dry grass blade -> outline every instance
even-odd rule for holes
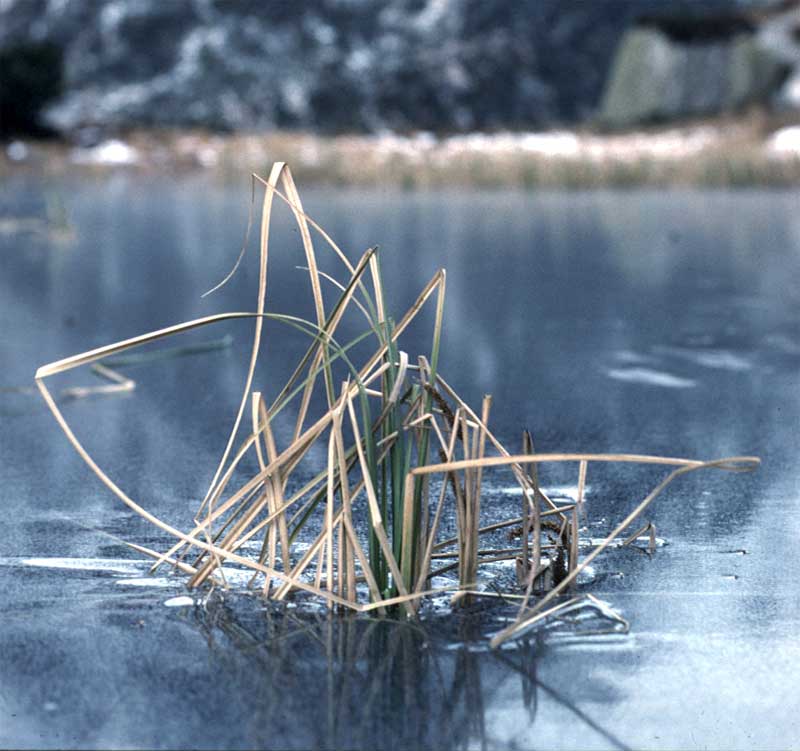
[[[503,466],[514,464],[551,462],[614,462],[678,466],[689,468],[699,468],[711,466],[732,471],[749,471],[760,463],[759,457],[750,456],[731,457],[710,462],[678,458],[645,455],[627,454],[569,454],[553,453],[549,454],[541,454],[491,457],[449,462],[418,467],[413,470],[414,475],[459,471],[459,470]]]
[[[447,487],[447,483],[443,482],[441,487],[438,501],[432,525],[428,535],[427,542],[422,559],[419,576],[415,588],[415,592],[421,592],[426,582],[430,577],[430,562],[433,555],[434,545],[436,536],[440,523]],[[457,419],[451,430],[451,435],[449,444],[443,450],[447,460],[451,460],[455,449],[455,442],[458,434]]]
[[[272,473],[283,467],[287,467],[294,463],[311,448],[314,443],[331,422],[335,413],[335,409],[330,410],[288,447],[273,461],[247,482],[232,496],[207,516],[205,520],[198,522],[192,534],[198,534],[249,493],[264,483],[267,477]],[[244,442],[215,493],[219,494],[232,473],[233,467],[255,440],[256,436],[252,433]],[[355,392],[359,388],[355,384],[350,387],[349,393]],[[168,555],[174,554],[181,544],[168,551]],[[284,511],[292,504],[287,504],[280,510]],[[373,376],[379,375],[381,371],[380,367]],[[296,495],[292,503],[300,498]]]
[[[336,461],[338,465],[342,495],[343,523],[352,551],[358,559],[366,580],[373,602],[381,601],[381,595],[367,557],[359,541],[352,522],[351,496],[348,486],[348,464],[344,447],[344,440],[342,432],[342,424],[343,410],[341,410],[335,423],[336,451]],[[355,572],[352,560],[347,562],[348,589],[352,594],[353,601],[355,601]],[[381,607],[379,611],[380,616],[385,614],[385,608]],[[345,386],[342,391],[347,391]]]
[[[572,571],[557,585],[552,589],[531,609],[526,613],[521,610],[517,622],[495,635],[491,641],[491,646],[496,647],[517,634],[521,623],[526,622],[574,582],[580,573],[623,531],[641,515],[652,502],[673,480],[686,473],[705,468],[718,468],[732,470],[752,469],[758,463],[758,459],[751,457],[736,457],[708,462],[692,462],[684,460],[683,465],[674,470],[646,496],[634,510],[620,522],[596,548],[587,555],[583,562]],[[674,464],[677,460],[671,460]]]
[[[325,353],[324,347],[320,348],[316,342],[312,342],[305,354],[296,367],[294,371],[274,401],[269,412],[273,412],[288,399],[292,387],[296,384],[305,368],[310,365],[309,370],[312,375],[303,386],[303,394],[300,411],[301,415],[305,416],[308,407],[307,402],[316,379],[313,374],[318,372],[318,366]],[[354,292],[376,249],[370,248],[362,257],[353,271],[349,282],[343,289],[342,295],[333,310],[328,320],[320,329],[321,338],[332,337],[349,303],[353,298]],[[297,430],[293,437],[297,438]]]
[[[97,394],[109,394],[133,391],[136,386],[135,381],[119,373],[107,366],[100,363],[96,363],[91,366],[92,372],[105,379],[111,382],[111,384],[98,386],[78,387],[72,387],[61,390],[62,396],[70,398],[80,398]]]
[[[199,510],[198,514],[201,513],[206,504],[210,504],[210,499],[233,446],[246,406],[250,393],[260,347],[263,322],[261,315],[264,311],[266,299],[267,281],[268,242],[273,198],[272,191],[266,191],[262,204],[262,218],[260,242],[259,267],[259,280],[256,311],[258,315],[256,320],[250,359],[240,405],[227,444]],[[269,184],[276,184],[284,171],[285,163],[276,163],[272,169],[269,180]]]
[[[466,402],[460,399],[455,391],[444,379],[441,374],[437,374],[436,383],[447,394],[456,401],[457,404],[464,409],[471,418],[478,423],[479,419]],[[533,492],[530,482],[519,463],[512,463],[512,470],[522,487],[524,492]],[[499,440],[484,426],[487,438],[502,457],[510,457],[509,453]],[[536,491],[541,499],[552,509],[558,508],[540,489]]]
[[[630,545],[637,540],[640,536],[649,531],[652,525],[648,521],[644,525],[639,528],[629,536],[622,542],[620,546],[623,547]]]
[[[521,559],[518,569],[518,584],[527,580],[531,566],[535,571],[538,567],[538,557],[535,544],[540,543],[540,531],[534,535],[534,558],[532,563],[529,558],[529,537],[533,529],[531,508],[534,504],[538,508],[538,499],[534,496],[531,500],[523,488],[522,496]],[[525,430],[523,434],[522,447],[522,454],[533,454],[533,442],[529,431]],[[530,477],[530,470],[525,466],[526,471]],[[536,465],[530,465],[535,469]]]
[[[263,434],[269,463],[276,463],[279,455],[271,426],[271,419],[266,410],[263,400],[259,399],[258,403],[260,422],[258,428]],[[271,474],[270,479],[272,488],[270,514],[284,508],[284,488],[283,473],[282,469],[277,469]],[[288,571],[290,567],[288,528],[286,522],[285,511],[279,511],[277,518],[277,535],[280,539],[282,560],[284,570]],[[262,471],[266,468],[261,467]]]
[[[175,325],[100,347],[41,366],[36,372],[35,379],[40,381],[51,376],[68,371],[81,366],[90,364],[124,351],[180,333],[222,321],[240,319],[257,318],[259,314],[250,312],[228,312],[209,316]]]

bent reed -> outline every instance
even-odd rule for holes
[[[453,605],[484,595],[519,602],[517,618],[490,640],[493,648],[519,635],[547,617],[576,608],[575,597],[557,605],[554,600],[573,585],[584,568],[639,519],[641,527],[624,541],[630,543],[653,527],[640,519],[653,500],[677,477],[704,467],[746,472],[760,463],[757,457],[736,457],[710,461],[625,454],[535,454],[529,433],[523,436],[523,454],[512,455],[488,429],[492,400],[487,395],[476,412],[443,377],[439,367],[446,280],[445,270],[438,270],[399,321],[388,315],[377,247],[368,249],[354,265],[325,231],[305,213],[288,165],[276,162],[267,180],[253,176],[264,188],[261,216],[258,295],[255,311],[209,315],[43,365],[34,376],[41,394],[67,438],[92,471],[124,504],[177,541],[168,550],[156,551],[131,542],[130,547],[155,559],[153,570],[167,564],[185,573],[192,589],[213,581],[226,586],[225,569],[246,568],[265,597],[279,601],[304,592],[338,608],[384,615],[392,608],[416,615],[422,600],[433,593],[453,591]],[[134,500],[106,474],[77,439],[44,382],[48,377],[87,365],[101,368],[119,353],[194,329],[233,319],[253,319],[254,335],[244,389],[222,457],[189,530],[171,526]],[[597,462],[632,462],[672,467],[670,473],[581,560],[579,554],[579,515],[585,512],[584,494],[589,465]],[[276,196],[290,208],[302,238],[315,315],[314,321],[266,311],[266,298],[271,219]],[[254,384],[265,319],[280,322],[310,338],[308,349],[275,399],[268,403]],[[509,471],[522,491],[521,516],[481,527],[481,490],[486,472]],[[569,462],[577,467],[577,496],[573,504],[556,503],[539,487],[537,467],[548,462]],[[430,301],[436,309],[429,353],[413,357],[402,348],[402,334]],[[518,592],[479,591],[480,567],[502,560],[516,561]],[[336,280],[319,270],[312,231],[321,238],[343,266],[344,280]],[[519,545],[501,550],[481,549],[481,538],[495,530],[518,525]],[[297,412],[290,442],[280,447],[271,428],[275,417],[290,404]],[[365,333],[342,345],[335,336],[347,311],[354,311],[366,320]],[[321,447],[326,463],[313,468],[314,478],[300,486],[298,467],[306,471]],[[351,361],[357,344],[371,340],[376,344],[371,355],[358,364]],[[458,582],[443,588],[431,587],[433,577],[457,569]],[[240,482],[242,460],[249,455],[258,462],[258,472]],[[322,294],[323,280],[337,288],[338,300],[327,309]],[[322,389],[326,405],[320,414],[312,414],[313,395]],[[444,519],[455,525],[456,536],[443,540]],[[231,277],[243,259],[246,243],[233,269],[218,287]],[[301,530],[310,543],[299,544]]]

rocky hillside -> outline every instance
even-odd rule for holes
[[[582,121],[596,113],[619,42],[639,17],[659,3],[647,0],[359,0],[10,0],[0,2],[0,53],[6,63],[0,74],[0,99],[7,130],[11,107],[20,107],[19,80],[35,79],[40,86],[44,68],[51,95],[54,81],[63,81],[59,96],[51,96],[39,122],[69,133],[97,125],[104,129],[137,126],[198,126],[232,130],[270,127],[316,129],[323,132],[405,130],[461,131],[500,128],[538,128]],[[694,0],[693,5],[728,8],[737,3]],[[35,110],[41,102],[34,96],[26,105]]]

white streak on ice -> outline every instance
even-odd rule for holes
[[[629,368],[625,369],[610,369],[606,370],[606,374],[611,378],[617,380],[655,386],[670,388],[691,388],[696,386],[696,382],[690,379],[684,378],[662,371],[653,370],[648,368]]]
[[[541,487],[541,491],[550,498],[569,498],[573,500],[577,499],[577,485],[562,485],[558,486]],[[518,486],[508,486],[499,488],[497,492],[505,495],[522,496],[522,489]],[[584,490],[585,494],[589,493],[591,489],[591,484],[587,484]]]
[[[122,578],[116,581],[116,584],[120,586],[147,587],[161,588],[172,587],[182,583],[180,580],[154,576],[152,577],[138,577]]]
[[[141,573],[149,565],[148,561],[121,559],[39,557],[33,558],[9,559],[10,558],[0,559],[0,565],[17,565],[61,569],[92,571],[100,571],[112,573],[131,574]]]
[[[174,597],[167,600],[163,603],[166,607],[181,607],[192,606],[194,605],[194,601],[191,597],[183,595]]]

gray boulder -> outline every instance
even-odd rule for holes
[[[757,15],[753,15],[753,26],[749,28],[738,11],[729,18],[701,19],[687,19],[682,23],[679,15],[668,15],[640,23],[626,33],[615,56],[600,107],[599,121],[609,127],[630,127],[638,124],[669,121],[735,111],[753,103],[771,104],[793,65],[786,52],[778,50],[777,29],[786,29],[776,16],[761,26],[756,24]]]
[[[757,40],[760,48],[766,51],[773,58],[778,60],[787,68],[788,72],[781,85],[774,93],[773,102],[777,109],[800,110],[800,5],[768,20],[759,31]]]

